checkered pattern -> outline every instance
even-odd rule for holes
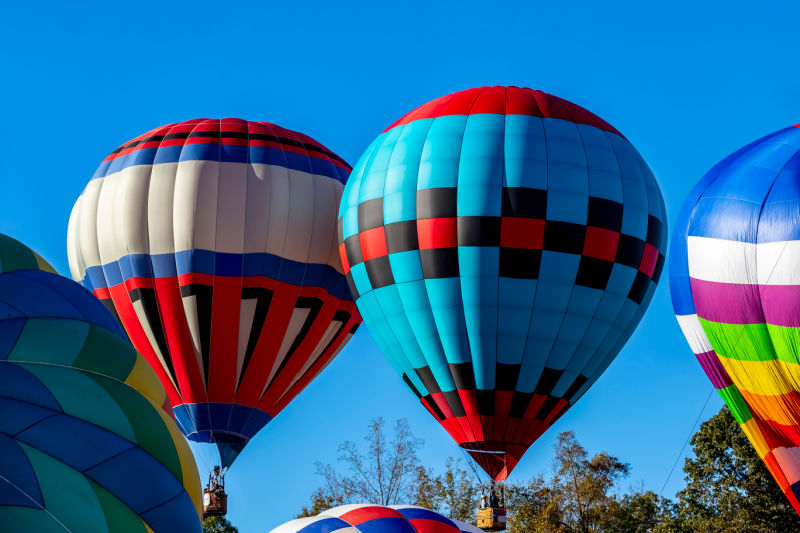
[[[605,122],[572,103],[529,89],[494,87],[455,93],[415,110],[376,139],[357,164],[344,191],[339,220],[340,252],[344,273],[362,316],[398,373],[446,429],[493,477],[504,478],[531,443],[581,396],[611,362],[634,329],[653,294],[663,266],[666,238],[664,205],[654,176],[629,142]]]

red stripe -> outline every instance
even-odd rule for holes
[[[359,233],[359,241],[364,262],[374,258],[386,256],[388,254],[385,236],[384,226],[379,227],[364,231]],[[340,251],[344,249],[342,244]]]
[[[639,270],[650,278],[652,278],[658,259],[659,253],[657,249],[649,243],[645,243],[642,259],[640,265]]]
[[[383,518],[403,518],[403,516],[396,510],[387,507],[377,506],[369,506],[358,508],[340,515],[341,519],[354,526],[358,526],[358,525],[368,521]]]
[[[457,224],[457,217],[443,218],[418,219],[417,224],[418,240],[420,249],[428,249],[456,247],[458,245]]]
[[[214,276],[213,288],[211,328],[208,379],[208,396],[211,401],[223,403],[233,402],[235,394],[236,383],[238,341],[242,279],[222,276]]]
[[[348,274],[350,270],[350,265],[347,257],[346,252],[345,244],[343,243],[339,245],[339,253],[344,275]]]
[[[587,226],[583,250],[582,254],[586,256],[613,262],[615,261],[621,233],[610,230],[591,226]]]
[[[540,250],[542,249],[543,243],[545,224],[545,220],[527,218],[511,217],[503,217],[501,220],[501,247]]]
[[[413,110],[388,127],[384,131],[419,120],[452,115],[466,115],[482,113],[513,115],[524,115],[545,118],[554,118],[595,127],[599,129],[621,135],[618,131],[605,121],[587,110],[573,103],[553,95],[541,91],[517,87],[480,87],[457,92],[433,100]]]

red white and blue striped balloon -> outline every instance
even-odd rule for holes
[[[328,510],[316,516],[296,519],[275,528],[269,533],[483,533],[479,528],[468,524],[447,518],[436,512],[418,506],[381,506],[369,504],[355,504],[341,506]]]
[[[200,119],[159,127],[120,146],[104,160],[74,206],[69,224],[68,249],[71,274],[116,312],[134,344],[156,370],[168,391],[178,422],[189,440],[217,443],[224,466],[229,466],[251,437],[269,421],[317,375],[350,338],[361,321],[348,290],[337,253],[336,211],[350,168],[346,162],[310,137],[271,124],[233,119]]]

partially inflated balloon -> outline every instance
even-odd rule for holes
[[[366,504],[356,504],[337,507],[326,511],[316,516],[293,520],[274,529],[269,533],[442,533],[483,533],[479,528],[457,521],[451,520],[437,513],[421,507],[411,506],[394,506],[388,507]]]
[[[670,285],[673,305],[679,324],[702,367],[795,509],[800,512],[800,316],[800,126],[783,129],[745,146],[716,165],[694,187],[680,212],[670,253]]]
[[[392,366],[449,433],[494,479],[504,479],[528,447],[596,381],[631,335],[649,303],[662,270],[666,240],[664,203],[655,177],[631,143],[606,122],[575,104],[545,93],[517,87],[487,87],[458,92],[427,103],[396,121],[371,144],[355,167],[343,195],[340,211],[340,255],[359,311]]]
[[[72,275],[116,312],[135,346],[155,368],[170,396],[179,425],[190,440],[216,443],[224,466],[230,465],[249,439],[291,401],[339,352],[361,321],[349,294],[336,249],[336,210],[350,167],[339,157],[307,136],[267,123],[229,119],[215,120],[201,119],[157,128],[119,147],[104,160],[73,208],[67,244]]]
[[[200,484],[193,458],[175,423],[162,408],[167,395],[148,363],[131,347],[116,320],[90,293],[69,279],[39,269],[53,270],[40,257],[13,239],[0,235],[0,458],[0,501],[3,531],[145,533],[200,532]]]

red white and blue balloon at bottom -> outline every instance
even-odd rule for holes
[[[353,504],[332,508],[316,516],[296,519],[275,528],[269,533],[483,533],[479,528],[465,523],[447,518],[433,511],[415,506],[382,506],[367,504]]]

